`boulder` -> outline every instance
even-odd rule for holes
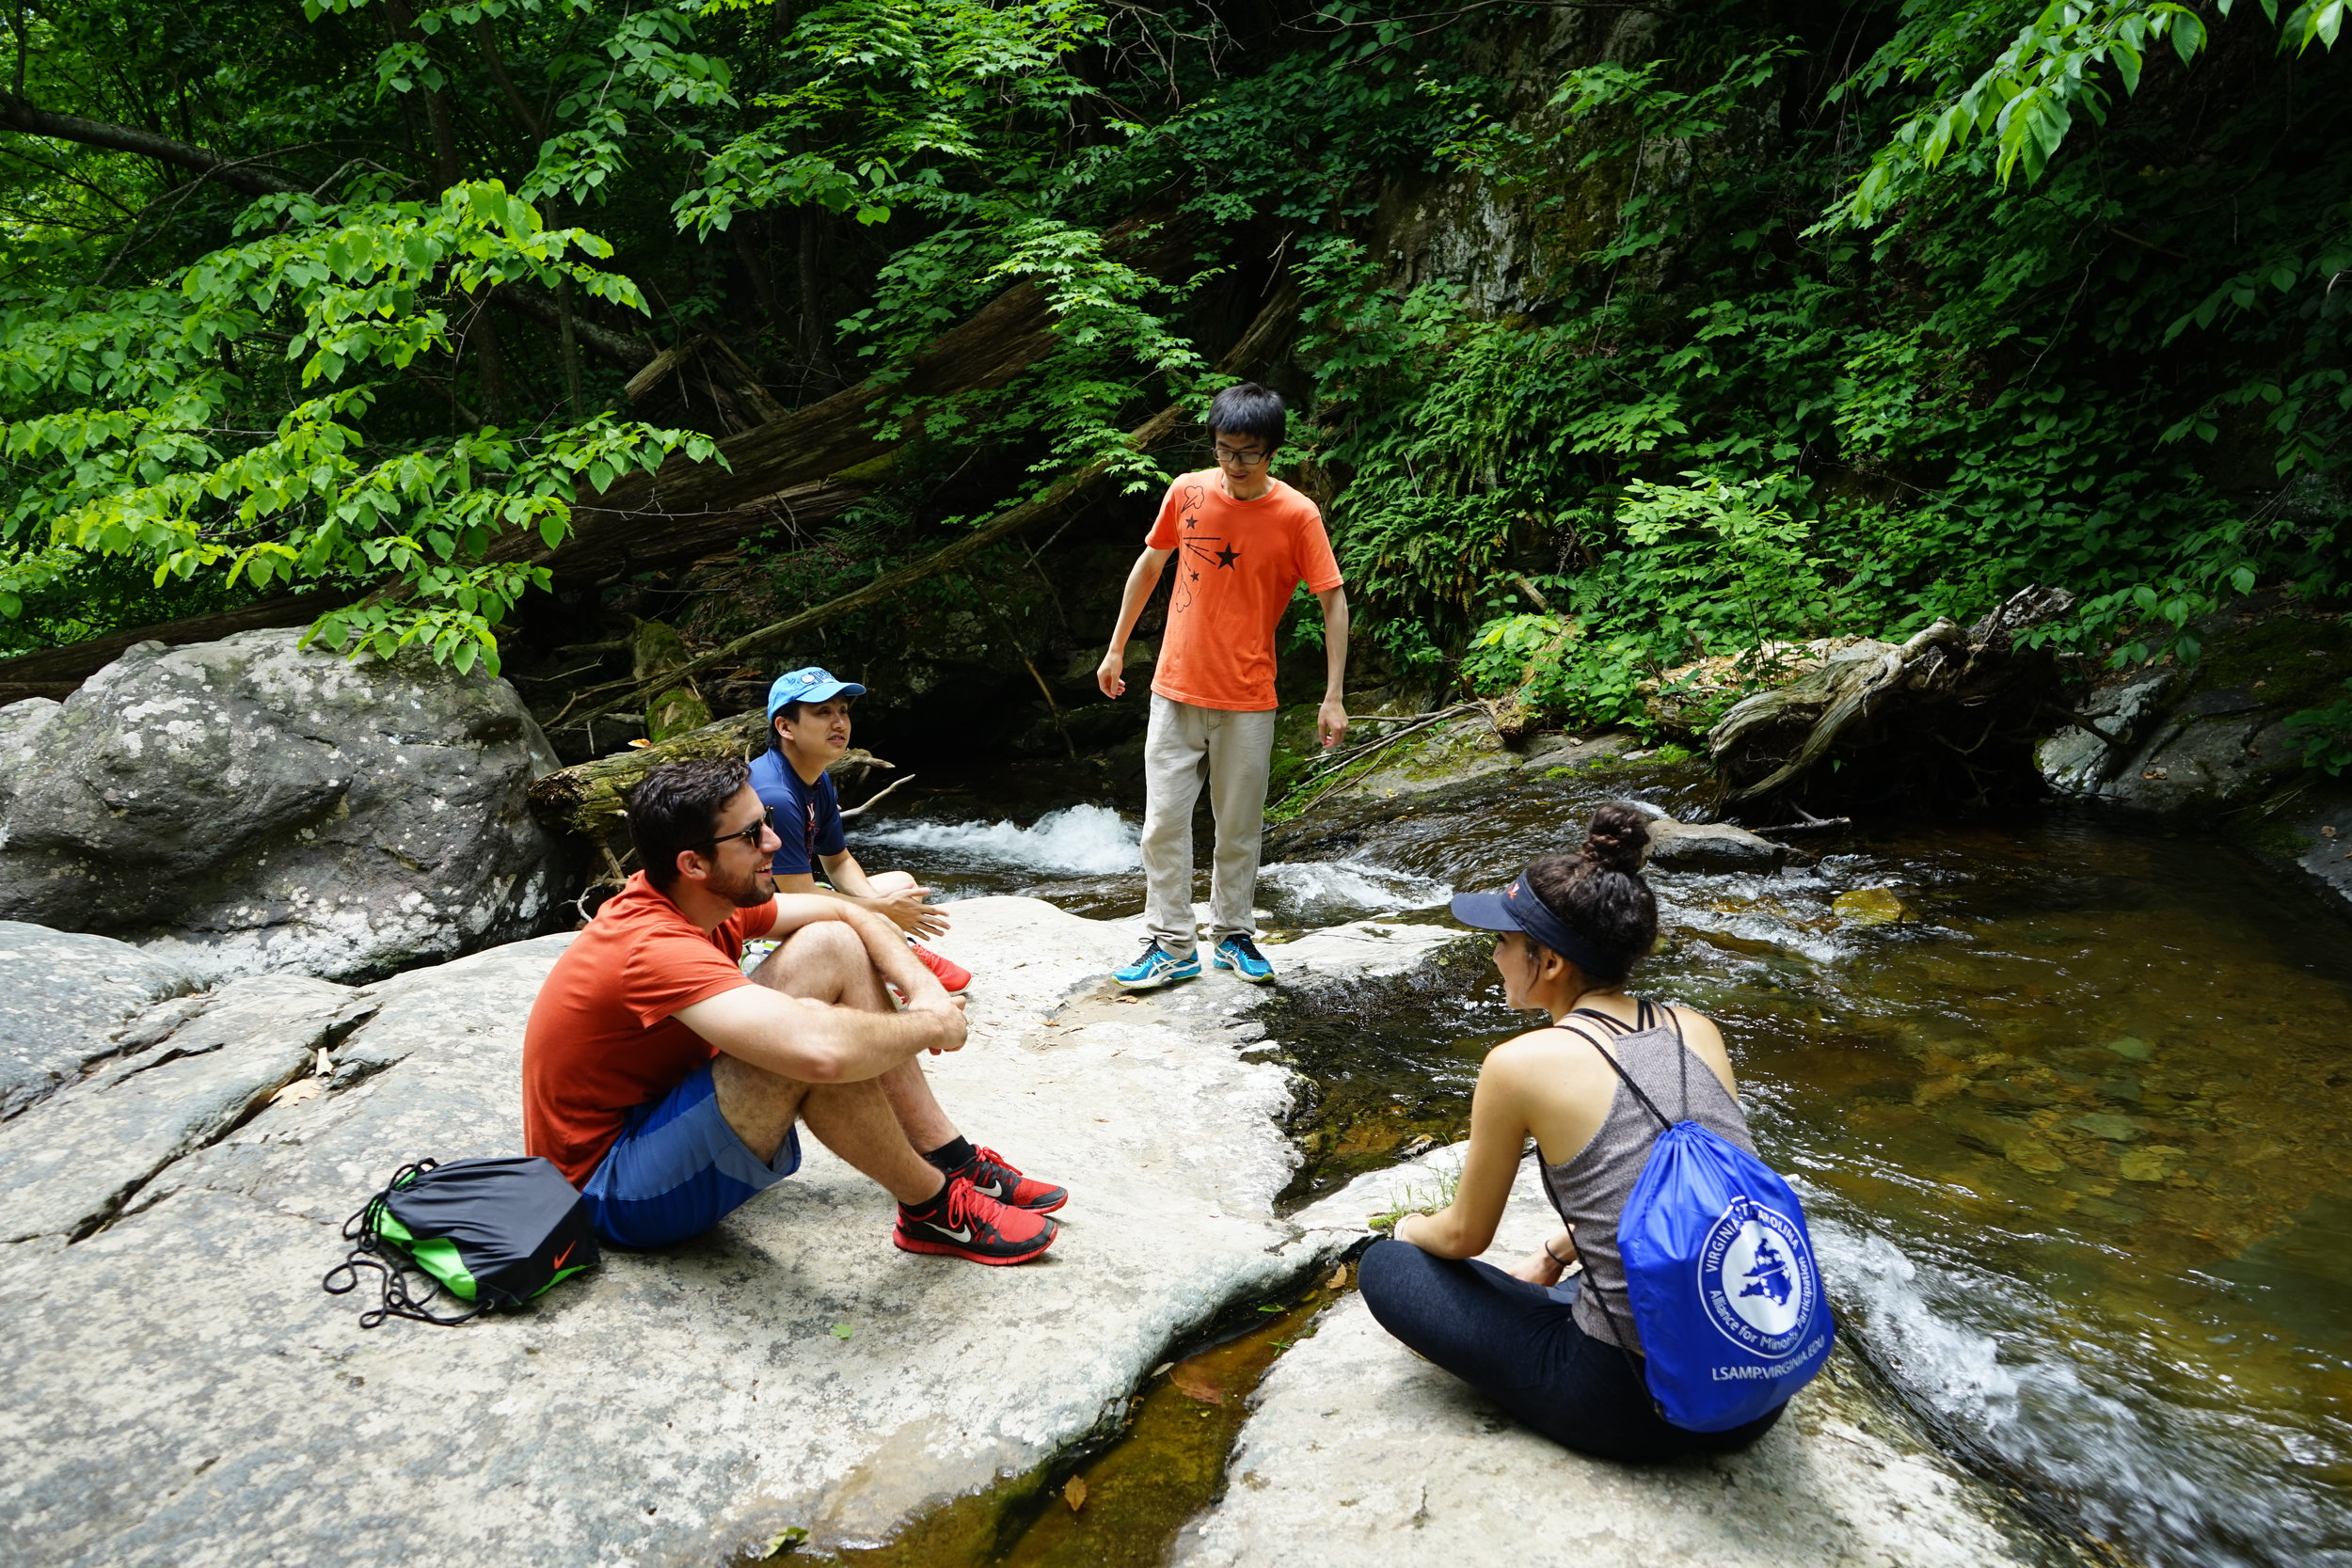
[[[0,921],[0,1123],[96,1063],[143,1043],[128,1037],[142,1015],[156,1005],[196,990],[197,983],[185,965],[103,937],[56,931],[14,921]],[[177,1023],[196,1003],[168,1009],[166,1026]],[[0,709],[0,721],[31,703]]]
[[[2164,660],[2122,671],[2092,689],[2073,712],[2077,722],[2050,736],[2036,748],[2036,763],[2046,784],[2063,795],[2159,816],[2198,816],[2301,784],[2310,779],[2296,737],[2284,722],[2291,715],[2335,699],[2352,670],[2352,618],[2294,613],[2266,597],[2210,617],[2197,626],[2202,654],[2193,665]]]
[[[1352,1294],[1271,1369],[1230,1463],[1224,1498],[1185,1528],[1172,1559],[1179,1568],[1326,1568],[1338,1535],[1350,1560],[1497,1568],[1786,1568],[1786,1564],[1978,1568],[2084,1561],[2067,1544],[2048,1538],[1998,1491],[1951,1464],[1843,1349],[1768,1435],[1744,1453],[1645,1467],[1588,1459],[1551,1444],[1391,1338]],[[1463,1147],[1368,1176],[1294,1217],[1334,1237],[1361,1237],[1368,1215],[1432,1201]],[[1556,1224],[1531,1165],[1523,1165],[1488,1261],[1506,1267],[1536,1247]]]
[[[525,788],[556,761],[519,699],[504,680],[434,664],[420,654],[355,663],[326,650],[305,650],[295,630],[260,630],[200,645],[137,644],[60,705],[33,699],[0,710],[0,917],[139,941],[206,979],[277,970],[358,979],[544,929],[555,910],[551,844],[525,810]]]
[[[1689,824],[1662,816],[1650,819],[1647,864],[1658,869],[1706,873],[1770,871],[1781,865],[1788,856],[1787,847],[1750,831],[1726,823]]]
[[[890,1199],[809,1140],[803,1170],[696,1242],[658,1254],[615,1254],[528,1309],[447,1330],[398,1322],[360,1330],[358,1299],[322,1294],[319,1276],[344,1253],[338,1227],[405,1161],[517,1151],[519,1037],[535,990],[568,936],[514,943],[349,992],[296,996],[275,1045],[219,1026],[219,1048],[52,1096],[17,1120],[32,1148],[45,1121],[139,1129],[148,1150],[186,1144],[80,1242],[44,1216],[38,1238],[0,1249],[0,1559],[22,1564],[368,1563],[431,1557],[525,1562],[713,1562],[808,1531],[814,1544],[869,1544],[930,1499],[987,1490],[1116,1422],[1153,1365],[1232,1303],[1269,1295],[1327,1259],[1337,1235],[1305,1235],[1271,1212],[1297,1157],[1280,1129],[1292,1094],[1285,1069],[1246,1060],[1256,1030],[1230,1028],[1263,994],[1221,973],[1146,999],[1119,995],[1104,975],[1134,950],[1134,922],[1089,922],[1032,899],[963,901],[941,950],[974,968],[972,1038],[961,1052],[928,1061],[945,1102],[970,1134],[1073,1190],[1060,1242],[1039,1264],[997,1270],[892,1249]],[[371,1007],[311,1099],[259,1094],[314,1038]],[[1419,940],[1403,933],[1322,943],[1300,959],[1334,975]],[[139,1082],[181,1069],[209,1073],[173,1132]],[[41,1211],[86,1223],[105,1176]],[[257,993],[228,987],[204,1018]]]

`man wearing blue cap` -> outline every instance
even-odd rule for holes
[[[780,893],[831,893],[887,916],[906,933],[915,954],[953,994],[969,985],[970,972],[913,941],[945,932],[951,923],[946,911],[924,902],[930,891],[904,871],[867,874],[849,849],[836,788],[828,768],[850,749],[851,700],[866,693],[863,685],[841,681],[820,667],[806,667],[783,673],[772,683],[768,702],[769,749],[751,764],[751,783],[771,814],[781,843],[771,868]],[[820,887],[816,879],[820,866],[830,888]]]

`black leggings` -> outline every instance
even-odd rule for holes
[[[1740,1427],[1719,1433],[1695,1433],[1673,1426],[1659,1415],[1634,1361],[1613,1343],[1587,1335],[1573,1320],[1571,1307],[1545,1288],[1516,1278],[1483,1261],[1438,1259],[1407,1243],[1384,1238],[1363,1254],[1359,1267],[1360,1291],[1377,1322],[1401,1341],[1555,1441],[1580,1452],[1614,1460],[1649,1461],[1744,1449],[1776,1423],[1784,1406]]]

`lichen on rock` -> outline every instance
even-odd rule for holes
[[[0,916],[149,942],[203,977],[287,970],[342,979],[361,978],[543,930],[553,911],[558,868],[550,842],[525,810],[524,789],[556,759],[511,686],[479,669],[464,673],[414,652],[390,661],[346,659],[287,630],[262,630],[183,647],[137,644],[60,705],[31,699],[0,711]]]

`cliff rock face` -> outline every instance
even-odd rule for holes
[[[551,845],[526,811],[524,789],[556,760],[511,686],[478,670],[466,674],[418,657],[353,663],[329,651],[302,649],[295,630],[262,630],[181,648],[138,644],[60,704],[35,698],[0,709],[0,917],[139,941],[203,978],[284,971],[348,980],[449,957],[544,929],[553,898]]]
[[[2151,815],[2193,819],[2251,802],[2274,790],[2312,783],[2289,719],[2296,712],[2326,703],[2352,673],[2352,624],[2341,618],[2282,612],[2257,600],[2217,614],[2197,626],[2203,656],[2192,665],[2166,662],[2122,671],[2090,691],[2078,707],[2081,722],[2060,731],[2041,744],[2035,758],[2045,781],[2061,794]]]

